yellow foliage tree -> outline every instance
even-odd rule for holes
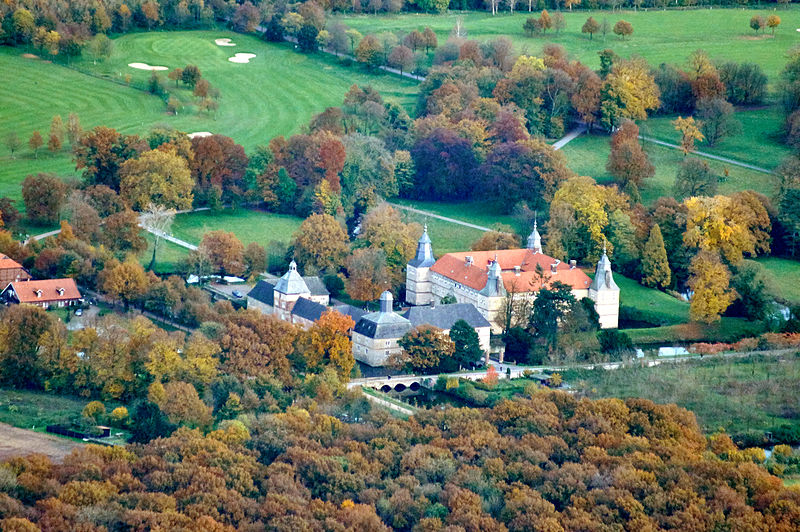
[[[146,152],[136,159],[130,159],[123,163],[120,169],[121,182],[120,187],[120,195],[133,210],[141,211],[151,204],[159,205],[169,209],[181,210],[191,208],[193,197],[192,191],[194,184],[187,161],[173,149],[163,150],[159,149]]]
[[[694,145],[695,141],[701,142],[705,138],[699,129],[703,122],[696,122],[693,117],[683,118],[682,116],[677,118],[671,122],[677,132],[681,133],[681,148],[685,155],[693,151],[695,147]]]
[[[692,260],[690,268],[690,278],[688,284],[694,293],[691,300],[690,309],[690,316],[692,320],[712,323],[719,320],[720,316],[730,305],[734,301],[736,294],[730,287],[730,271],[721,261],[718,252],[701,250]]]
[[[604,107],[612,100],[617,106],[615,124],[619,123],[620,119],[643,120],[647,119],[647,112],[658,108],[660,104],[660,92],[646,62],[640,58],[634,58],[616,63],[606,79],[604,102]]]
[[[306,358],[310,368],[314,370],[327,361],[333,364],[340,379],[348,380],[355,363],[352,353],[352,343],[349,336],[349,331],[355,326],[355,322],[350,318],[334,310],[327,310],[309,330],[309,347],[306,353]]]
[[[729,263],[735,264],[742,260],[744,254],[754,256],[760,251],[769,251],[769,231],[771,227],[768,214],[764,206],[753,193],[749,192],[733,196],[695,197],[689,198],[684,202],[688,210],[686,231],[684,235],[684,244],[695,247],[701,250],[719,252]]]

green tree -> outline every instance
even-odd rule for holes
[[[40,307],[29,305],[15,305],[5,309],[2,313],[0,321],[0,381],[13,386],[25,388],[42,388],[48,371],[48,364],[44,357],[39,353],[40,339],[44,333],[55,326],[55,318]]]
[[[574,307],[576,300],[569,285],[557,281],[551,285],[539,291],[534,301],[529,323],[530,327],[534,330],[534,335],[543,341],[548,353],[552,356],[559,347],[559,327],[564,318]]]
[[[22,146],[22,142],[19,138],[16,132],[12,131],[6,135],[5,139],[5,143],[11,155],[11,158],[14,159],[15,157],[14,153],[19,150]]]
[[[750,260],[743,260],[734,267],[734,274],[731,280],[731,285],[738,296],[738,300],[734,303],[749,320],[762,320],[768,317],[771,303],[773,302],[777,292],[774,278],[760,263]]]
[[[671,284],[671,274],[665,246],[659,224],[654,224],[650,231],[650,233],[643,250],[641,263],[642,267],[642,282],[645,286],[665,288]]]
[[[458,320],[453,325],[449,332],[449,336],[454,345],[454,352],[452,357],[455,367],[468,368],[474,365],[479,365],[484,354],[480,344],[480,340],[477,332],[465,320]]]
[[[183,83],[194,89],[195,85],[202,78],[202,74],[199,68],[195,65],[187,64],[184,68],[181,74],[181,79]]]

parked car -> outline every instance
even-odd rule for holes
[[[83,312],[83,309],[79,308],[75,310],[75,316],[82,316]]]
[[[232,293],[232,295],[236,298],[243,298],[244,296],[242,292],[238,290],[234,290]]]

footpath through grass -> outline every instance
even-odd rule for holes
[[[603,135],[582,135],[562,148],[570,168],[578,174],[592,177],[602,184],[610,183],[614,180],[605,168],[610,150],[610,137]],[[677,172],[684,156],[681,151],[646,142],[641,143],[656,171],[654,177],[646,179],[640,190],[643,204],[647,205],[652,203],[661,196],[671,196]],[[776,180],[774,176],[708,159],[702,158],[718,176],[723,176],[726,168],[729,176],[720,178],[719,193],[726,194],[748,189],[758,191],[770,197],[775,193]]]
[[[576,10],[572,12],[564,11],[566,29],[558,34],[551,30],[544,36],[531,38],[524,35],[523,24],[531,14],[522,9],[512,16],[505,12],[494,16],[487,12],[451,12],[443,15],[409,14],[383,16],[357,15],[341,17],[341,21],[365,34],[386,31],[397,31],[405,33],[428,26],[436,32],[440,43],[445,43],[457,19],[461,18],[468,38],[486,41],[502,35],[511,37],[517,53],[539,54],[544,45],[551,42],[563,45],[572,56],[595,70],[600,67],[598,52],[609,48],[622,57],[643,56],[654,68],[661,63],[685,64],[689,55],[697,49],[704,49],[715,60],[751,61],[760,64],[773,83],[786,61],[785,52],[797,43],[795,28],[800,27],[800,9],[794,6],[774,11],[783,19],[774,37],[768,33],[755,33],[749,26],[749,19],[755,15],[772,13],[774,8],[771,4],[760,9],[723,8],[680,10],[600,11]],[[596,35],[591,39],[580,30],[589,15],[600,21],[607,19],[611,25],[623,19],[631,23],[634,29],[633,36],[624,40],[609,32],[608,36]],[[538,11],[532,14],[539,17]]]
[[[641,367],[612,370],[570,370],[563,373],[564,380],[581,394],[591,398],[610,397],[641,397],[660,403],[674,403],[695,413],[703,431],[712,432],[721,427],[732,434],[749,430],[767,430],[785,423],[792,425],[800,425],[800,405],[797,400],[797,383],[800,379],[800,353],[778,356],[754,355],[742,358],[716,357],[674,364],[665,364],[649,368]]]

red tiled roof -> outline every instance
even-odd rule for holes
[[[0,270],[15,269],[23,269],[22,265],[5,255],[0,253]]]
[[[509,250],[460,252],[447,254],[438,259],[430,270],[478,291],[484,288],[488,279],[488,267],[496,257],[501,269],[504,286],[508,289],[515,287],[516,292],[525,292],[538,291],[541,287],[536,274],[537,264],[544,272],[543,282],[547,284],[557,281],[564,283],[575,289],[588,289],[591,280],[586,273],[577,268],[571,268],[568,264],[561,262],[556,266],[556,274],[551,273],[551,265],[556,264],[556,259],[528,249],[513,249]],[[473,260],[472,265],[467,265],[466,259],[469,255]],[[515,266],[519,266],[520,272],[516,273]]]
[[[80,299],[82,296],[78,289],[74,279],[68,278],[62,279],[36,280],[13,282],[10,285],[16,295],[17,300],[21,303],[37,303],[57,301],[67,301]],[[41,290],[41,294],[37,295],[38,290]]]

